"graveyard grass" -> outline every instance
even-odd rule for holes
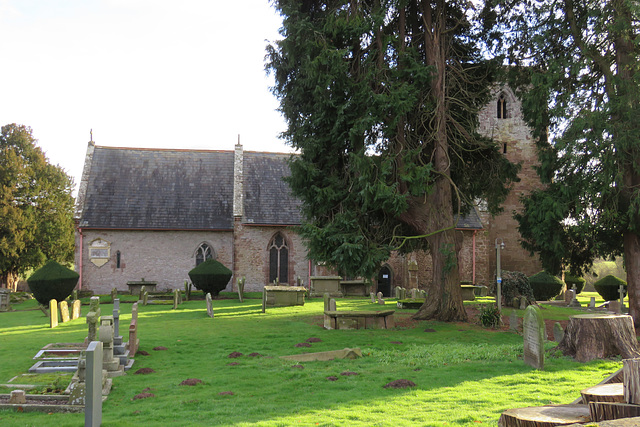
[[[550,353],[554,343],[546,343],[545,370],[537,371],[523,363],[523,337],[505,330],[485,329],[472,323],[407,322],[414,310],[396,310],[396,322],[401,326],[391,330],[326,330],[322,328],[323,299],[308,299],[304,306],[267,309],[266,313],[261,312],[261,299],[255,298],[241,303],[236,299],[217,299],[213,301],[215,318],[207,318],[205,300],[183,302],[176,311],[165,305],[139,306],[138,332],[141,350],[148,352],[148,356],[138,355],[133,367],[125,376],[114,378],[112,391],[103,406],[103,426],[225,425],[230,426],[459,426],[496,425],[501,413],[510,408],[568,403],[580,396],[580,390],[596,384],[621,367],[621,360],[594,361],[584,364]],[[17,311],[0,314],[0,383],[6,383],[17,375],[26,373],[36,352],[48,343],[81,342],[87,334],[85,319],[89,304],[83,305],[81,318],[50,329],[48,320],[31,300],[12,307]],[[78,426],[84,423],[84,414],[20,413],[0,410],[0,426]],[[300,363],[282,360],[278,356],[340,349],[359,347],[365,356],[359,359]],[[396,307],[393,298],[384,306],[362,299],[338,299],[338,310],[382,310]],[[126,342],[132,304],[123,301],[121,305],[121,332]],[[575,310],[553,307],[541,311],[559,320],[575,314]],[[412,380],[416,387],[402,389],[384,388],[386,384],[399,379]],[[203,382],[194,386],[179,385],[184,380],[196,378]],[[295,347],[312,337],[321,339],[308,347]],[[155,397],[134,400],[135,395],[151,392]],[[112,304],[101,304],[102,314],[111,313]],[[140,368],[153,368],[152,374],[134,374]],[[228,358],[232,352],[244,353],[239,358]],[[469,304],[489,303],[489,299]],[[167,350],[153,350],[161,345]]]

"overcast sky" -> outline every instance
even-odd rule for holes
[[[0,125],[15,123],[29,125],[52,164],[60,164],[79,183],[91,128],[95,143],[102,146],[233,150],[239,136],[246,151],[291,151],[277,136],[285,129],[276,98],[269,91],[273,81],[263,71],[266,42],[277,40],[281,19],[266,0],[0,0],[0,49],[3,59],[0,65]]]

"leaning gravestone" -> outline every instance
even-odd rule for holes
[[[55,299],[51,299],[49,304],[50,304],[49,310],[50,312],[50,328],[54,328],[58,326],[58,305],[56,300]]]
[[[68,305],[67,301],[61,301],[59,305],[61,315],[61,319],[63,323],[65,323],[69,321],[70,317]]]
[[[375,293],[371,292],[370,294],[371,302],[372,304],[376,302],[376,300]]]
[[[214,314],[212,306],[212,300],[211,295],[212,294],[208,293],[206,295],[206,303],[207,315],[211,318],[215,317],[214,316]]]
[[[531,305],[525,311],[523,322],[524,348],[524,360],[528,365],[541,370],[544,368],[544,343],[545,325],[539,308],[535,306]]]
[[[77,299],[73,301],[72,306],[72,313],[71,318],[73,319],[77,319],[80,317],[81,311],[81,301]]]

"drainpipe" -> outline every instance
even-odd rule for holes
[[[473,285],[476,285],[476,237],[478,230],[474,230],[473,236],[472,239],[472,281]]]
[[[83,237],[82,230],[79,226],[78,230],[80,239],[79,250],[79,280],[78,289],[80,290],[82,289],[83,279]]]

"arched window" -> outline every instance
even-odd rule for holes
[[[289,249],[285,239],[281,233],[277,233],[272,239],[268,247],[269,255],[269,283],[273,283],[276,279],[279,283],[288,283],[289,265],[289,256],[288,258]]]
[[[117,269],[121,268],[121,252],[118,250],[116,253],[116,267]]]
[[[212,248],[206,243],[203,243],[197,248],[195,256],[196,260],[196,266],[205,261],[205,260],[214,259],[214,252]]]
[[[507,102],[504,94],[501,94],[497,101],[497,118],[500,119],[506,119],[507,117]]]

